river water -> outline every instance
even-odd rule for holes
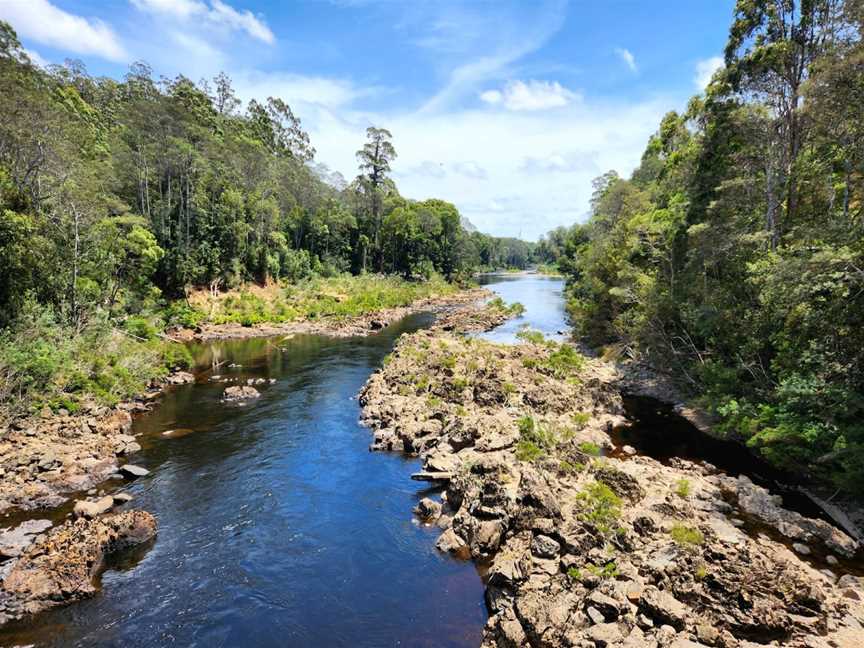
[[[198,383],[170,390],[156,409],[134,421],[143,450],[130,460],[152,471],[126,488],[136,498],[131,505],[152,512],[159,520],[158,538],[151,546],[125,557],[102,576],[102,589],[96,597],[0,630],[0,645],[97,646],[478,646],[486,616],[481,578],[472,564],[443,555],[434,548],[438,530],[417,524],[410,511],[429,492],[425,484],[409,480],[419,461],[392,454],[367,452],[372,435],[359,424],[358,391],[401,334],[429,325],[433,316],[415,314],[370,337],[341,339],[304,335],[286,339],[257,339],[200,344],[193,349],[201,366],[222,362],[216,371],[227,378],[275,378],[276,383],[258,387],[263,397],[245,407],[229,406],[219,400],[226,383],[210,381],[213,371],[200,374]],[[553,333],[564,325],[559,304],[562,282],[528,278],[512,281],[496,284],[506,301],[521,301],[528,309],[519,322]],[[510,339],[514,330],[494,337]]]
[[[357,392],[402,334],[430,325],[432,315],[412,315],[370,337],[339,339],[318,336],[214,342],[193,347],[201,367],[221,362],[215,373],[240,381],[257,377],[277,382],[260,386],[262,398],[244,407],[226,405],[219,400],[226,383],[211,380],[215,371],[202,372],[197,383],[169,390],[159,407],[134,421],[142,451],[131,460],[152,472],[125,488],[136,497],[132,505],[156,514],[160,530],[154,543],[120,559],[102,576],[102,589],[94,598],[0,629],[0,645],[90,646],[352,646],[473,647],[479,644],[486,616],[481,578],[471,563],[450,558],[434,549],[438,529],[421,526],[410,513],[419,500],[433,491],[409,478],[419,461],[392,453],[368,453],[371,434],[358,423]],[[658,404],[636,400],[627,407],[635,425],[615,431],[615,439],[664,461],[675,456],[709,460],[733,472],[746,449],[712,445],[691,425]],[[508,302],[520,301],[526,313],[483,336],[494,341],[512,342],[523,325],[554,337],[566,327],[561,280],[532,275],[483,277],[480,281]]]

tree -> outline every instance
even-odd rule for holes
[[[377,256],[379,271],[383,265],[383,257],[381,247],[381,240],[382,210],[384,194],[388,186],[387,181],[387,175],[391,169],[390,163],[398,156],[392,143],[392,135],[387,129],[370,126],[366,130],[367,141],[361,149],[357,151],[356,155],[361,173],[358,177],[358,185],[361,191],[367,197],[371,227],[373,253]]]

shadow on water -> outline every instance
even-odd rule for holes
[[[413,521],[410,510],[427,492],[426,485],[408,480],[418,462],[395,455],[368,452],[370,432],[359,424],[356,394],[400,334],[429,325],[433,316],[416,314],[371,337],[339,339],[314,336],[226,341],[195,346],[195,356],[206,367],[218,361],[217,375],[238,379],[233,383],[211,382],[212,372],[202,372],[198,383],[169,391],[158,408],[134,421],[142,451],[130,460],[151,470],[151,474],[128,485],[135,506],[152,512],[159,520],[159,534],[151,550],[118,556],[102,577],[102,591],[94,598],[0,630],[1,645],[92,646],[385,646],[477,646],[486,617],[481,578],[473,565],[441,555],[434,547],[437,531]],[[220,401],[224,387],[251,379],[274,378],[276,383],[257,385],[262,398],[241,408]],[[166,437],[162,432],[173,429],[184,432]]]

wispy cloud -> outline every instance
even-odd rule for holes
[[[179,21],[202,20],[214,26],[222,27],[229,30],[245,32],[250,37],[272,45],[276,40],[273,33],[263,18],[255,15],[250,10],[239,10],[220,0],[210,0],[209,5],[202,0],[131,0],[132,4],[141,11],[166,17]]]
[[[724,62],[723,58],[719,56],[715,56],[707,59],[698,61],[696,65],[696,71],[693,81],[697,89],[701,91],[705,89],[709,84],[715,72],[724,67]]]
[[[0,4],[0,17],[10,23],[20,35],[50,47],[83,55],[91,55],[117,62],[128,60],[128,56],[115,33],[106,23],[94,18],[87,18],[70,13],[52,4],[47,0],[2,0]]]
[[[494,106],[501,105],[509,110],[518,111],[529,111],[563,107],[574,101],[579,99],[579,95],[563,87],[557,82],[531,80],[527,81],[516,80],[509,82],[500,90],[496,89],[486,90],[480,94],[480,99],[484,102]]]
[[[448,72],[446,84],[421,109],[427,113],[446,108],[462,97],[473,94],[480,83],[505,78],[508,66],[543,46],[562,26],[565,18],[566,0],[549,0],[534,10],[531,15],[497,16],[493,31],[488,24],[471,41],[479,51],[465,53],[462,58],[469,62],[459,64]],[[439,39],[430,39],[426,44],[432,48]],[[461,29],[470,29],[464,25]],[[457,23],[451,21],[445,24]]]
[[[630,71],[636,73],[638,69],[634,55],[626,48],[617,48],[613,51],[615,51],[616,55],[621,59],[630,70]]]

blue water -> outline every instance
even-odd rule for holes
[[[520,329],[527,327],[541,332],[547,337],[561,341],[566,335],[560,332],[568,330],[567,318],[564,305],[563,293],[565,285],[564,279],[537,275],[521,275],[493,274],[480,276],[480,284],[493,291],[507,303],[520,302],[525,308],[524,315],[510,320],[495,329],[479,336],[494,342],[513,343],[518,340],[516,335]]]
[[[439,553],[434,546],[439,530],[418,525],[410,510],[429,492],[425,484],[409,480],[419,462],[392,453],[368,453],[371,433],[360,425],[357,393],[402,333],[429,325],[433,316],[417,314],[367,338],[333,339],[319,336],[215,342],[193,348],[201,366],[218,368],[200,376],[199,383],[172,389],[155,410],[134,421],[142,451],[130,460],[152,471],[126,488],[135,498],[131,505],[154,513],[160,524],[154,544],[124,556],[102,577],[102,588],[97,597],[0,629],[0,645],[88,646],[182,646],[463,647],[479,645],[486,618],[482,581],[473,565]],[[524,323],[553,337],[566,326],[561,293],[564,281],[535,276],[485,276],[482,282],[508,302],[519,301],[526,307],[525,315],[485,335],[493,340],[511,342]],[[275,378],[277,383],[258,387],[263,397],[243,407],[226,405],[219,400],[226,384],[208,381],[213,373],[236,378]],[[171,438],[163,431],[189,429]]]
[[[260,340],[221,342],[196,349],[203,363],[216,358],[226,362],[216,371],[230,376],[277,378],[275,385],[260,387],[262,399],[242,408],[219,402],[224,384],[205,382],[172,390],[158,409],[135,422],[144,449],[132,460],[152,471],[127,489],[136,497],[133,505],[152,512],[159,520],[159,534],[152,547],[126,559],[120,570],[105,572],[102,591],[93,599],[38,616],[27,623],[0,630],[0,643],[63,646],[478,646],[486,616],[481,579],[472,564],[450,558],[434,549],[438,530],[422,527],[412,518],[411,509],[426,494],[425,485],[408,479],[418,463],[395,454],[369,453],[370,432],[358,424],[359,408],[355,395],[401,333],[429,323],[431,316],[413,316],[373,337],[338,340],[304,335],[286,341]],[[163,430],[187,427],[195,431],[172,439],[162,436]],[[226,370],[231,362],[244,366]]]

